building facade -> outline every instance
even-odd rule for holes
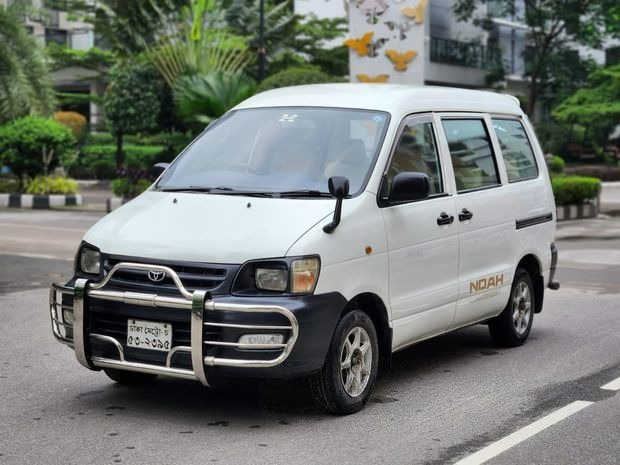
[[[44,8],[44,0],[32,0],[32,7],[22,18],[23,23],[29,33],[34,36],[38,43],[44,47],[50,44],[56,44],[78,50],[86,50],[92,48],[95,44],[95,35],[92,24],[76,21],[69,19],[66,13]],[[52,73],[52,81],[55,90],[62,93],[89,94],[100,94],[104,91],[103,86],[97,79],[98,75],[93,71],[75,67],[70,67],[58,70]],[[100,127],[103,123],[102,111],[99,106],[91,102],[62,108],[64,110],[78,111],[86,117],[92,127]],[[0,0],[0,5],[6,6],[10,5],[11,0]]]
[[[515,95],[527,95],[527,83],[524,78],[525,66],[523,55],[528,27],[517,19],[523,16],[525,1],[517,0],[515,16],[509,17],[501,14],[497,4],[491,1],[479,7],[476,16],[491,14],[493,29],[488,32],[470,22],[458,22],[452,12],[453,0],[295,0],[295,12],[304,15],[312,13],[320,17],[344,17],[349,19],[349,34],[345,43],[350,47],[350,82],[374,81],[423,85],[455,86],[469,88],[498,88]],[[620,57],[619,48],[607,43],[607,51],[576,47],[580,55],[591,57],[601,65],[612,64],[609,57]]]

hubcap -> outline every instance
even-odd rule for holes
[[[517,285],[512,296],[513,323],[517,334],[522,335],[525,333],[528,327],[531,316],[531,305],[532,299],[530,290],[528,286],[525,282],[521,281]]]
[[[345,392],[352,397],[357,397],[363,392],[368,383],[372,366],[372,351],[371,342],[367,332],[362,327],[355,327],[350,331],[345,339],[341,349],[340,365],[341,375],[341,379]]]

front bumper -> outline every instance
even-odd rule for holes
[[[292,297],[253,297],[219,296],[215,299],[205,291],[187,291],[175,271],[165,266],[123,262],[116,265],[101,282],[95,283],[85,279],[77,279],[72,286],[53,284],[50,290],[50,312],[53,333],[57,340],[72,347],[80,364],[90,369],[112,368],[198,380],[207,386],[218,377],[268,377],[287,378],[313,373],[321,368],[336,324],[347,299],[337,293]],[[171,351],[159,352],[129,347],[126,343],[127,318],[133,318],[172,323],[174,333]],[[162,271],[172,278],[178,290],[178,295],[142,293],[116,289],[108,283],[115,273],[127,269],[149,271]],[[273,333],[284,335],[282,344],[239,344],[240,334]]]

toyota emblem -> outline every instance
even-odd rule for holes
[[[167,274],[163,271],[154,271],[152,270],[148,272],[148,276],[151,281],[156,282],[162,282],[166,275]]]

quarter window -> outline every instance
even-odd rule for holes
[[[457,191],[463,191],[494,186],[499,184],[499,180],[490,140],[485,128],[483,120],[477,119],[450,119],[442,121],[449,146],[456,181]]]
[[[387,172],[384,194],[386,196],[390,191],[393,180],[396,175],[403,172],[417,172],[426,174],[429,178],[430,184],[430,195],[443,193],[443,185],[436,143],[431,122],[421,122],[419,117],[406,120],[398,141],[394,154]]]
[[[512,182],[538,177],[538,169],[530,142],[521,123],[517,120],[501,119],[492,118],[493,127],[499,141],[506,169],[508,181]]]

